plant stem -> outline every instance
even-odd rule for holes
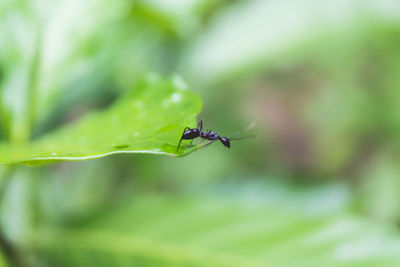
[[[7,237],[3,231],[3,221],[0,220],[0,249],[2,252],[2,256],[4,256],[5,260],[8,264],[8,266],[17,267],[23,267],[22,261],[17,250]],[[6,167],[5,171],[0,174],[0,201],[4,200],[4,197],[7,186],[11,180],[11,178],[14,168],[12,167]]]
[[[30,139],[34,125],[36,116],[37,106],[37,91],[39,79],[40,62],[42,50],[42,36],[41,31],[39,25],[37,31],[35,38],[35,49],[30,68],[29,77],[29,81],[27,93],[26,95],[27,99],[26,104],[27,102],[26,117],[26,123],[27,127],[26,128],[28,132],[26,137],[27,141]]]

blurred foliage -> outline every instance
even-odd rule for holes
[[[3,253],[1,253],[0,256],[0,265],[1,267],[5,267],[8,266],[3,256]]]
[[[175,91],[183,86],[180,79],[159,80],[144,86],[143,77],[174,77],[177,72],[202,98],[204,127],[228,137],[256,119],[258,140],[236,141],[229,151],[218,143],[180,159],[150,155],[117,155],[91,161],[60,163],[32,168],[17,165],[0,169],[0,236],[6,237],[5,242],[16,254],[4,253],[6,261],[20,260],[23,266],[198,265],[241,265],[308,266],[312,264],[339,266],[398,266],[400,190],[399,178],[400,72],[400,2],[389,0],[341,0],[337,1],[297,0],[268,1],[154,0],[148,1],[6,0],[0,2],[0,137],[3,144],[1,158],[8,159],[13,155],[24,161],[55,152],[66,156],[98,156],[128,149],[135,142],[125,133],[144,131],[146,135],[161,140],[135,149],[173,153],[184,126],[195,126],[194,116],[200,111],[200,100],[188,91]],[[174,92],[187,92],[176,108],[166,108],[162,102]],[[129,114],[128,102],[135,97],[143,97],[145,108]],[[113,113],[119,114],[117,127],[110,121]],[[320,211],[309,212],[307,202]],[[88,137],[82,147],[79,138]],[[196,145],[182,154],[198,149]],[[147,113],[142,119],[134,114]]]
[[[141,194],[123,199],[114,205],[107,214],[102,214],[78,226],[59,229],[56,225],[46,225],[34,230],[29,242],[39,253],[49,259],[49,265],[64,266],[203,266],[307,266],[324,263],[325,266],[396,266],[400,259],[399,236],[393,228],[379,226],[356,216],[349,211],[351,200],[345,187],[339,184],[321,187],[293,188],[281,182],[274,181],[267,184],[221,184],[206,193],[197,191],[176,195],[164,193],[156,194]],[[349,253],[353,249],[357,254]]]

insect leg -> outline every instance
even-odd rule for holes
[[[201,119],[200,122],[198,124],[197,129],[198,127],[200,134],[202,131],[203,123]]]
[[[175,155],[177,153],[180,146],[180,144],[182,140],[183,136],[185,132],[185,131],[191,129],[189,127],[185,127],[184,131],[183,132],[179,141],[178,146],[176,150]]]
[[[207,143],[203,145],[203,147],[207,146],[218,140],[219,139],[214,139],[216,140],[212,140]],[[204,140],[204,139],[203,138],[203,140]]]

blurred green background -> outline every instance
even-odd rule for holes
[[[90,161],[57,163],[33,167],[18,165],[0,168],[0,209],[1,237],[0,266],[312,266],[400,266],[400,2],[393,0],[348,0],[326,1],[309,0],[255,1],[198,0],[98,1],[60,0],[1,0],[0,6],[0,138],[3,143],[17,144],[30,142],[95,110],[105,110],[116,100],[150,75],[179,76],[202,98],[203,108],[197,119],[204,119],[205,128],[229,136],[255,120],[257,139],[233,142],[230,151],[218,143],[181,158],[141,154],[115,155]]]

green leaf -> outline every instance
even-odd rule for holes
[[[196,126],[196,114],[201,110],[201,98],[189,90],[181,79],[177,77],[165,80],[153,76],[138,86],[128,95],[121,99],[109,109],[91,113],[72,125],[68,125],[31,143],[19,145],[12,145],[4,143],[0,144],[0,163],[4,164],[23,163],[31,164],[67,160],[84,160],[102,157],[108,155],[120,153],[146,153],[176,156],[175,151],[183,129],[187,126]],[[199,147],[193,146],[187,149],[183,145],[178,154],[180,156],[184,155]]]
[[[5,267],[9,266],[6,262],[2,253],[1,251],[0,254],[0,267]]]
[[[282,184],[259,185],[253,187],[237,186],[219,189],[213,193],[200,193],[188,195],[141,195],[124,201],[113,207],[110,211],[80,227],[61,228],[45,226],[34,230],[31,241],[32,248],[42,253],[43,257],[58,266],[297,266],[397,266],[400,261],[400,235],[395,229],[372,222],[349,211],[351,200],[349,193],[343,186],[336,185],[307,189],[294,189]]]

